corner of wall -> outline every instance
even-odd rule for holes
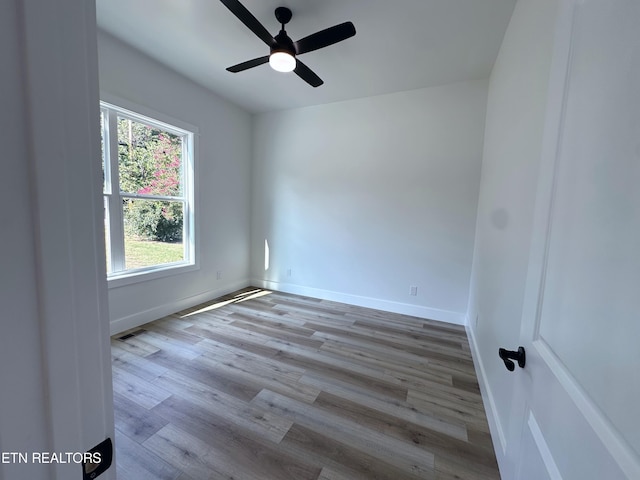
[[[214,299],[240,289],[251,285],[250,281],[247,279],[232,283],[222,288],[207,291],[188,297],[176,300],[141,311],[132,314],[124,317],[110,321],[110,335],[112,336],[124,331],[159,319],[185,309]]]
[[[253,278],[251,284],[264,288],[331,301],[337,302],[390,312],[459,325],[465,325],[465,317],[463,313],[426,307],[422,306],[350,294],[292,284]]]
[[[467,318],[466,330],[469,341],[472,357],[488,422],[495,452],[498,464],[500,466],[505,464],[506,448],[506,435],[498,414],[496,405],[482,358],[480,354],[473,327],[469,323],[469,319]],[[497,438],[499,442],[495,442]]]

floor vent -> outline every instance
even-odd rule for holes
[[[126,334],[120,337],[118,337],[118,340],[122,341],[126,341],[128,339],[138,335],[147,331],[143,329],[139,329],[139,330]]]

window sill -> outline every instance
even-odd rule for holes
[[[133,284],[145,282],[198,270],[199,266],[194,263],[180,263],[178,264],[171,264],[143,270],[126,272],[107,276],[108,289],[116,288]]]

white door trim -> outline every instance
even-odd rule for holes
[[[534,346],[557,380],[570,397],[608,451],[626,475],[630,478],[640,478],[640,460],[628,443],[619,433],[610,421],[593,401],[563,364],[547,343],[542,339],[534,341]]]
[[[552,480],[562,480],[562,476],[559,470],[547,443],[532,411],[528,409],[528,416],[526,424],[533,438],[541,458],[549,475]]]

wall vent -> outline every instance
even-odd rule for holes
[[[117,338],[117,339],[121,341],[125,341],[128,339],[138,335],[147,331],[144,329],[140,329],[135,331],[134,331]]]

